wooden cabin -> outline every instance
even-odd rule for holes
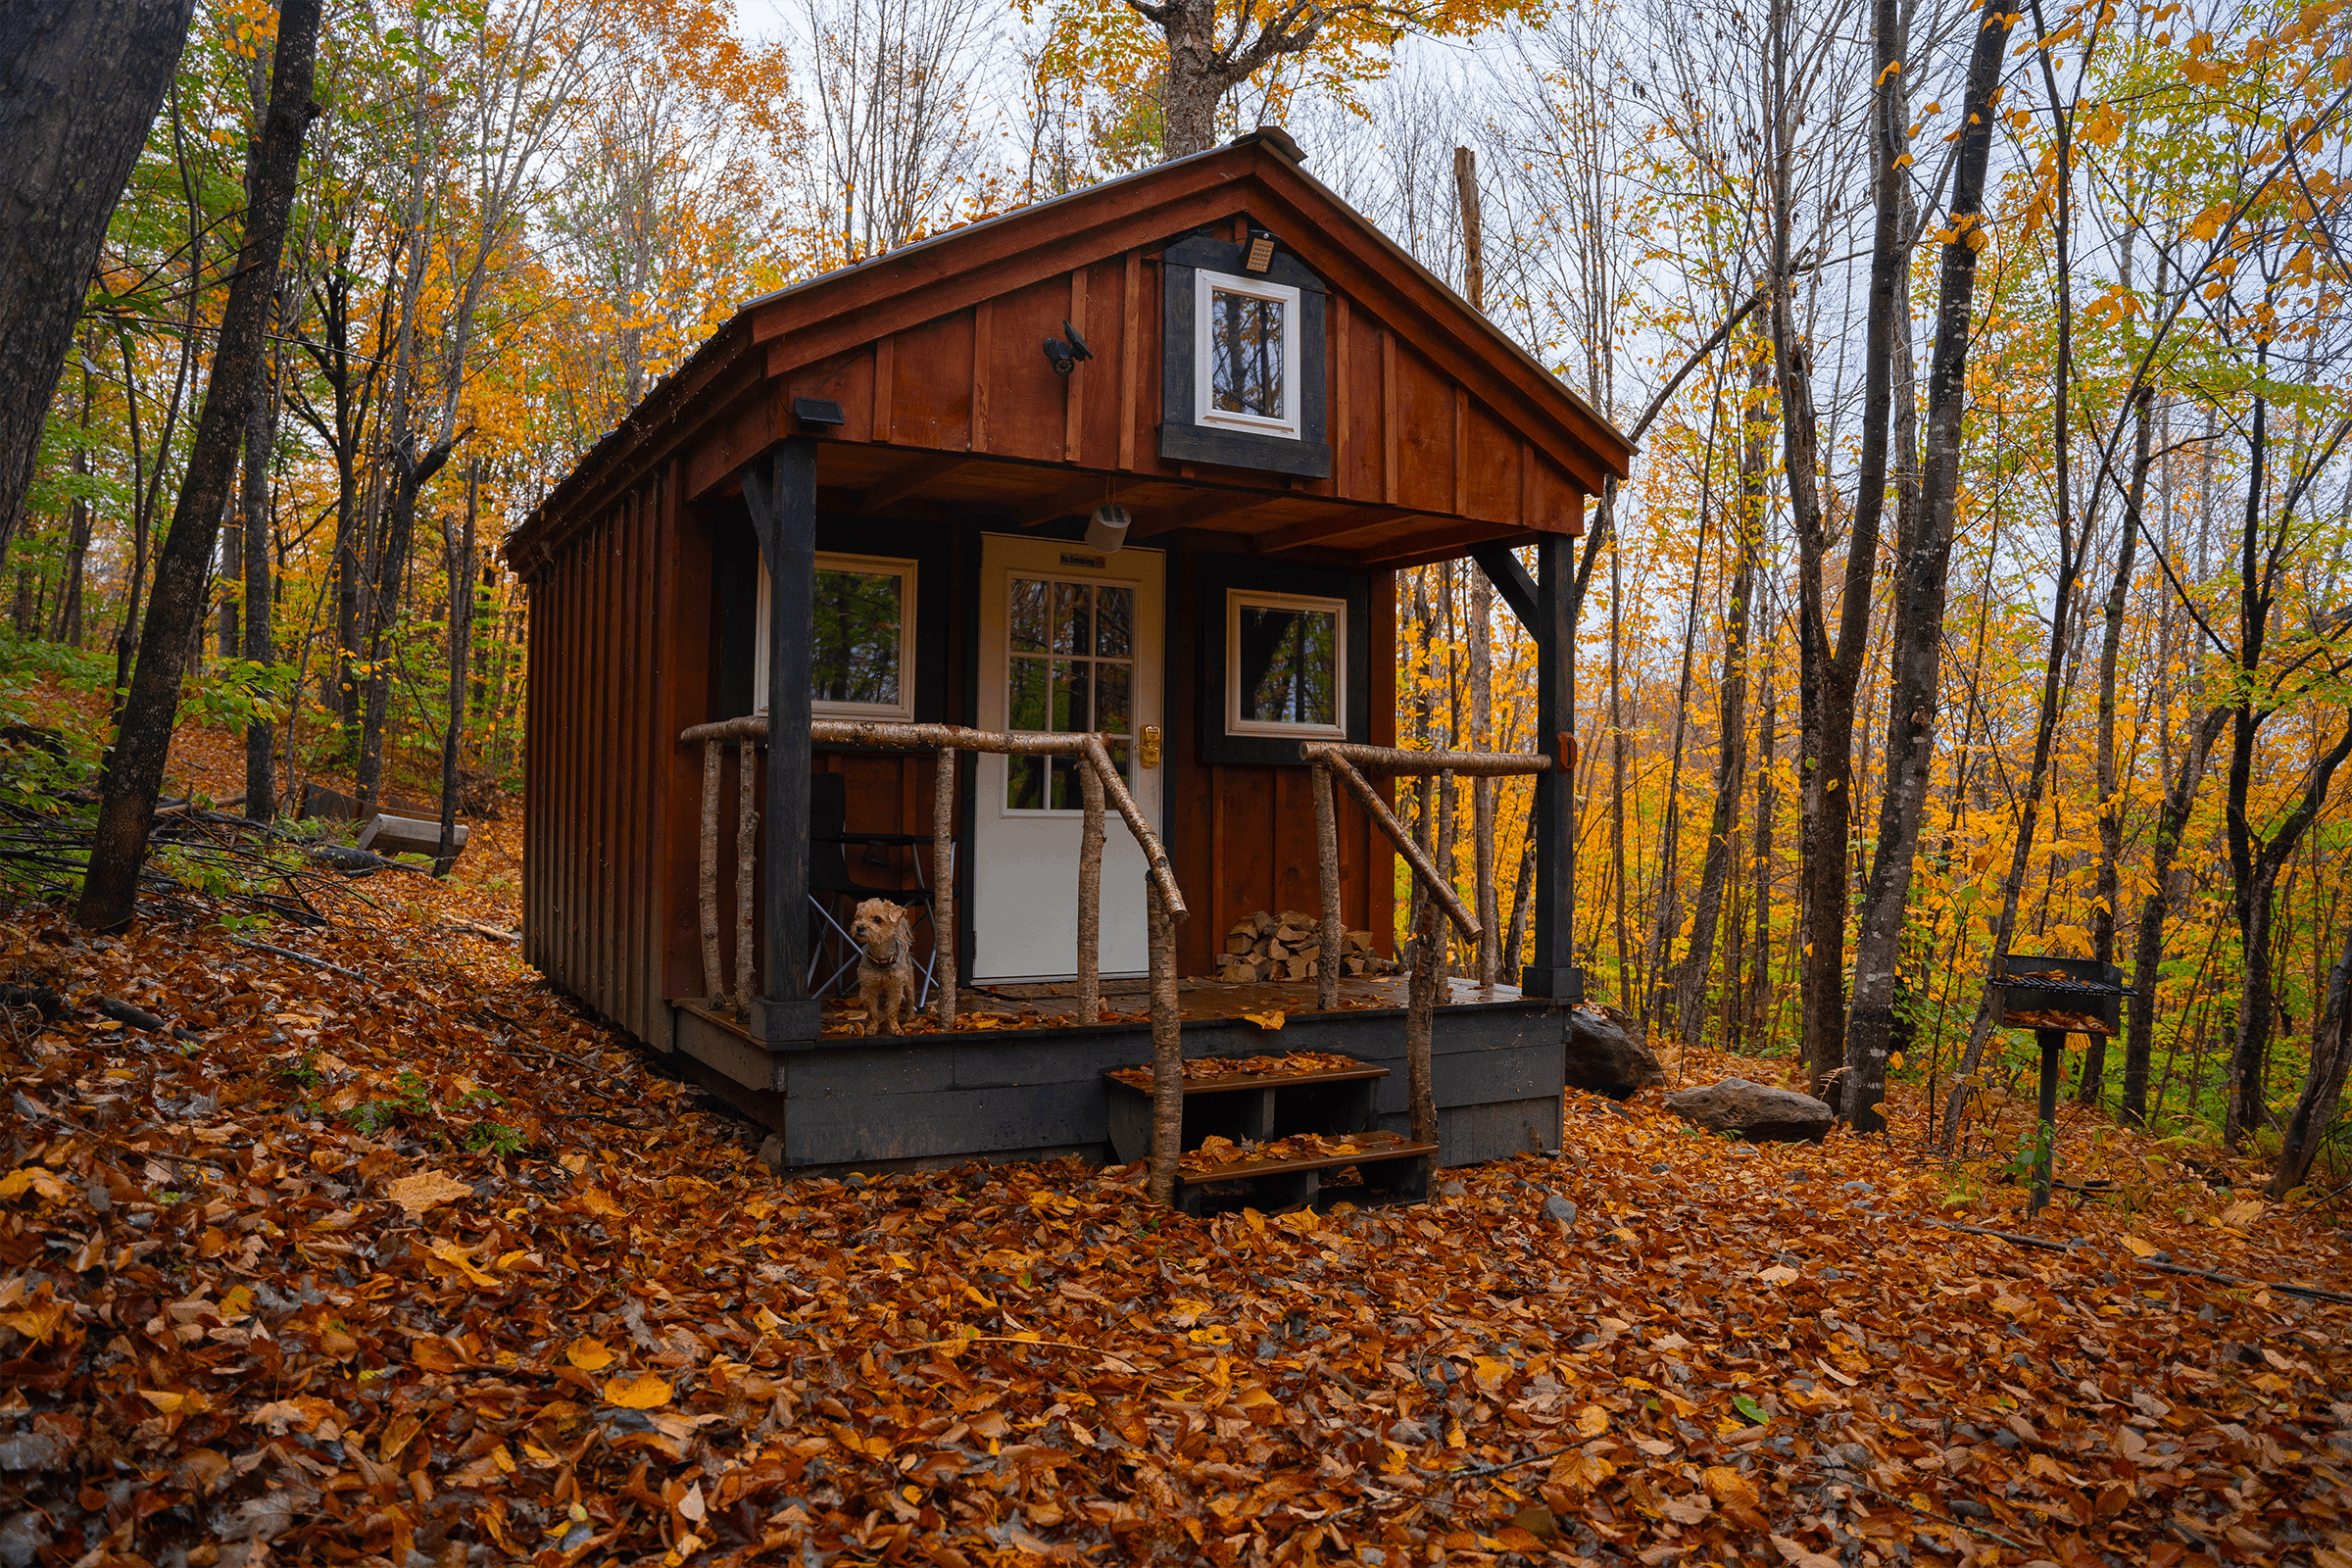
[[[1365,977],[1337,1010],[1313,1006],[1315,986],[1229,986],[1213,978],[1229,929],[1256,911],[1322,913],[1316,815],[1301,742],[1395,745],[1397,568],[1475,556],[1537,640],[1545,757],[1573,747],[1569,567],[1586,499],[1627,466],[1629,444],[1544,368],[1307,172],[1287,135],[1275,130],[911,245],[750,303],[594,449],[505,544],[531,596],[524,950],[550,980],[779,1131],[787,1165],[839,1168],[1106,1152],[1105,1070],[1144,1060],[1145,848],[1114,815],[1101,865],[1102,1022],[1069,1017],[1083,811],[1069,759],[965,753],[943,800],[928,748],[819,744],[809,729],[843,719],[1034,734],[1096,733],[1165,854],[1188,913],[1176,934],[1188,1056],[1313,1049],[1388,1063],[1402,1054],[1401,983]],[[1510,987],[1455,986],[1434,1028],[1445,1163],[1558,1146],[1563,1007],[1582,995],[1570,957],[1571,794],[1557,769],[1539,776],[1535,958]],[[844,874],[882,898],[953,900],[941,942],[917,907],[917,957],[952,959],[959,1026],[889,1039],[843,1032],[847,1004],[815,996],[841,956],[819,906]],[[1336,846],[1344,925],[1392,955],[1397,858],[1354,799],[1340,799]],[[1288,1016],[1279,1035],[1241,1017],[1271,999]],[[1383,1121],[1402,1115],[1401,1073],[1379,1090]],[[687,740],[735,719],[741,745]]]

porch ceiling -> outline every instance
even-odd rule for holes
[[[1181,540],[1189,545],[1288,560],[1377,567],[1462,555],[1475,543],[1535,537],[1531,530],[1299,492],[1267,492],[1260,474],[1246,484],[1086,469],[868,443],[825,442],[818,452],[818,502],[824,511],[1004,531],[1041,528],[1059,519],[1085,516],[1098,502],[1114,501],[1133,514],[1129,542]]]

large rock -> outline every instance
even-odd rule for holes
[[[1690,1122],[1713,1132],[1736,1132],[1755,1141],[1818,1141],[1827,1135],[1836,1120],[1834,1110],[1822,1101],[1794,1091],[1764,1086],[1738,1077],[1710,1085],[1672,1092],[1663,1097],[1667,1107]]]
[[[1622,1100],[1642,1088],[1663,1084],[1667,1077],[1658,1060],[1637,1036],[1639,1025],[1620,1014],[1604,1013],[1586,1004],[1569,1008],[1565,1039],[1565,1085]]]

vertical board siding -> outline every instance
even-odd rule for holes
[[[673,486],[657,477],[622,496],[537,573],[531,584],[526,739],[529,764],[524,880],[526,957],[555,984],[640,1039],[662,1044],[667,1035],[661,973],[675,834],[664,760],[675,740],[660,732],[672,708],[661,691],[666,663],[659,587],[665,580],[663,539]]]

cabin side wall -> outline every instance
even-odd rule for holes
[[[666,466],[603,507],[592,523],[572,534],[532,573],[524,887],[524,957],[554,984],[643,1041],[666,1046],[669,1025],[662,958],[679,857],[672,801],[680,778],[675,732],[677,663],[666,634],[677,625],[676,490],[673,470]]]

